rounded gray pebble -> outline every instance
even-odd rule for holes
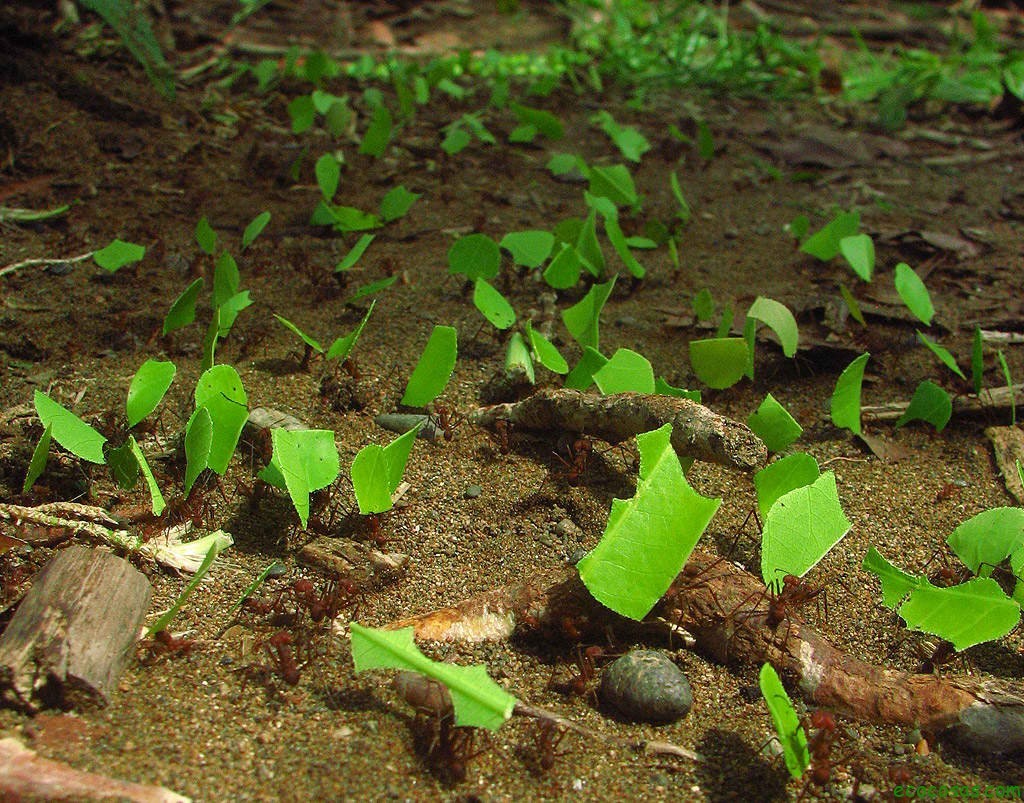
[[[601,684],[601,698],[631,720],[655,723],[664,723],[676,721],[686,715],[692,706],[692,693],[686,676],[667,656],[660,652],[648,650],[635,650],[618,659],[604,671]]]

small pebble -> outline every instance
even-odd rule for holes
[[[667,656],[660,652],[648,650],[635,650],[618,659],[604,671],[601,686],[601,698],[633,720],[656,723],[673,722],[685,716],[692,706],[692,693],[686,676]]]
[[[479,497],[482,493],[482,487],[478,485],[469,485],[464,491],[464,498],[469,499],[475,498]]]
[[[571,539],[577,541],[582,540],[584,534],[581,528],[569,518],[563,518],[554,527],[555,532],[563,539]]]

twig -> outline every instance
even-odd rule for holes
[[[668,396],[625,393],[600,396],[564,389],[542,389],[520,402],[479,408],[469,414],[469,421],[480,426],[494,426],[499,419],[529,429],[578,432],[597,437],[614,444],[671,423],[673,428],[671,443],[677,454],[748,471],[759,469],[767,460],[767,451],[762,441],[745,425],[718,414],[692,400]]]
[[[28,259],[8,265],[0,269],[0,276],[6,275],[24,267],[29,267],[39,265],[48,265],[79,262],[91,258],[95,252],[91,251],[77,256],[64,258],[38,258]]]
[[[952,399],[953,415],[973,414],[985,411],[1008,409],[1012,404],[1024,405],[1024,383],[1006,387],[985,388],[980,395],[959,396]],[[909,402],[894,402],[883,405],[862,407],[862,416],[865,421],[878,421],[895,420],[901,417],[909,406]]]

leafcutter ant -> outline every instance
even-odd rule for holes
[[[441,405],[437,405],[434,411],[433,420],[437,427],[442,431],[444,440],[450,442],[454,437],[454,433],[461,424],[463,417],[457,413],[454,409]]]
[[[262,645],[270,657],[272,666],[287,684],[294,686],[298,684],[300,677],[300,670],[293,649],[293,636],[286,630],[278,630]]]
[[[498,452],[503,455],[508,455],[511,451],[511,436],[512,426],[510,422],[504,419],[498,419],[494,424],[494,430],[487,432],[490,438],[497,448]]]
[[[164,629],[155,633],[152,640],[145,640],[139,644],[147,649],[147,654],[140,660],[143,665],[152,665],[171,655],[188,655],[195,646],[196,640],[173,636],[170,631]]]
[[[563,754],[555,751],[567,733],[554,720],[542,719],[537,721],[537,729],[535,735],[536,761],[541,771],[547,772],[554,766],[556,757]]]

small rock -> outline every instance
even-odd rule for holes
[[[563,518],[555,525],[554,530],[563,540],[570,539],[578,542],[582,540],[584,534],[581,528],[569,518]]]
[[[686,676],[667,656],[660,652],[648,650],[635,650],[612,663],[604,672],[601,685],[601,697],[625,715],[635,720],[656,723],[673,722],[685,716],[692,706],[692,693]]]
[[[469,486],[465,489],[463,494],[464,498],[469,499],[475,498],[479,497],[482,493],[482,487],[474,484]]]
[[[576,565],[588,554],[588,550],[581,548],[577,548],[567,556],[567,562],[571,565]]]

